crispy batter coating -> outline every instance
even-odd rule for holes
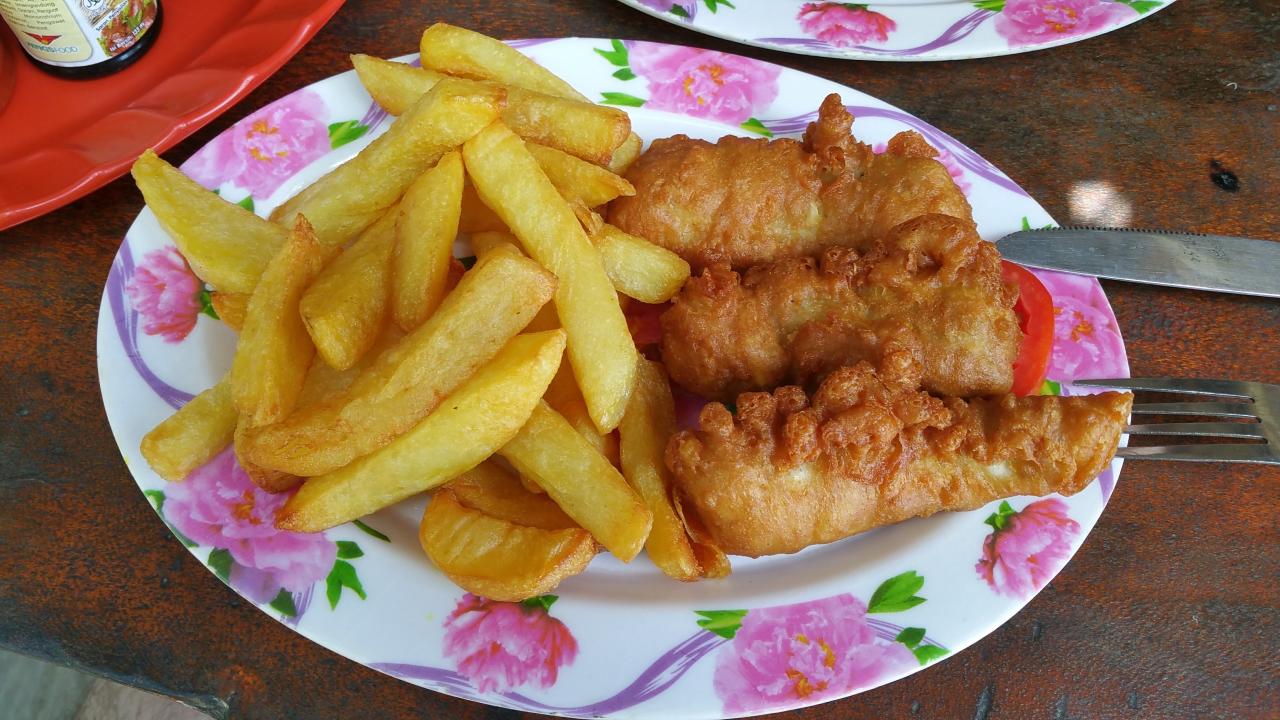
[[[686,506],[697,512],[713,540],[727,553],[754,556],[793,552],[879,527],[943,511],[975,509],[991,501],[1017,495],[1073,494],[1087,486],[1112,458],[1129,413],[1132,396],[1123,392],[1077,397],[1040,396],[942,400],[916,389],[919,371],[907,354],[892,354],[878,373],[866,362],[831,373],[810,400],[798,386],[781,387],[773,393],[747,393],[739,397],[737,418],[717,402],[703,409],[698,430],[678,432],[669,443],[665,457]]]
[[[714,144],[680,135],[655,141],[626,174],[637,194],[611,202],[608,221],[625,231],[644,237],[681,255],[696,271],[720,262],[738,268],[798,255],[813,255],[830,246],[848,246],[863,250],[903,222],[931,212],[971,220],[971,208],[944,166],[932,158],[937,152],[916,132],[903,132],[893,138],[882,155],[850,136],[852,118],[837,95],[831,94],[821,105],[818,120],[810,125],[803,140],[724,137]]]
[[[808,386],[828,372],[864,359],[878,365],[887,351],[906,352],[922,367],[923,388],[940,395],[964,397],[1009,393],[1021,334],[1013,308],[1018,291],[1001,280],[1000,256],[994,246],[980,239],[969,222],[941,215],[926,215],[899,226],[865,255],[849,248],[827,248],[819,258],[794,258],[752,268],[741,275],[719,265],[689,280],[662,319],[662,356],[674,381],[705,398],[729,401],[744,391],[767,390],[788,383]]]

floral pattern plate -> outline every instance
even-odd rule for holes
[[[793,53],[852,59],[899,61],[948,60],[1008,55],[1075,42],[1122,27],[1171,4],[1174,0],[882,0],[871,4],[793,0],[619,0],[625,4],[662,19],[685,26],[702,33],[750,45]]]
[[[137,451],[143,434],[229,369],[235,335],[215,318],[207,294],[146,208],[129,230],[111,269],[100,309],[98,347],[101,388],[108,417],[125,461],[149,503],[191,553],[250,602],[300,633],[360,663],[442,693],[521,710],[585,717],[723,717],[779,711],[843,697],[895,680],[960,651],[1006,621],[1060,570],[1098,519],[1114,485],[1119,462],[1075,497],[1012,498],[978,511],[912,521],[790,556],[734,560],[734,573],[726,580],[684,584],[667,580],[643,557],[627,566],[606,555],[551,594],[520,603],[493,602],[464,593],[432,567],[419,548],[415,531],[426,501],[415,499],[315,536],[276,531],[272,520],[285,498],[255,489],[227,451],[180,483],[166,483],[150,470]],[[902,129],[916,129],[943,152],[941,158],[968,196],[986,238],[1053,220],[1009,178],[960,142],[920,119],[852,89],[800,72],[729,54],[653,43],[572,38],[512,42],[591,97],[627,108],[641,137],[654,138],[681,132],[710,139],[729,133],[764,136],[800,133],[826,94],[839,91],[855,115],[858,137],[880,144]],[[384,132],[390,121],[349,71],[294,92],[244,118],[186,161],[183,170],[220,195],[263,214]],[[1126,356],[1114,317],[1098,283],[1090,278],[1038,272],[1053,295],[1058,321],[1048,391],[1070,393],[1072,377],[1128,375]]]

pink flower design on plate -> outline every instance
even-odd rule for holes
[[[636,74],[646,79],[650,96],[645,105],[649,107],[736,124],[744,122],[769,105],[777,97],[780,68],[748,58],[720,52],[646,42],[633,42],[629,48],[630,69]]]
[[[1106,0],[1008,0],[994,22],[996,30],[1013,47],[1045,43],[1082,35],[1090,34],[1121,23],[1138,15],[1137,11],[1125,4]]]
[[[128,282],[125,289],[135,310],[142,316],[144,334],[161,335],[168,343],[180,343],[194,328],[201,308],[199,298],[203,286],[190,269],[185,259],[172,245],[147,253]]]
[[[1027,598],[1043,587],[1066,562],[1071,554],[1071,541],[1080,534],[1080,525],[1068,517],[1066,503],[1057,498],[1047,498],[1030,503],[1020,512],[1014,512],[1006,501],[985,521],[994,528],[984,541],[981,557],[975,567],[979,575],[998,594],[1017,599]]]
[[[829,2],[805,3],[797,14],[797,20],[805,32],[835,47],[853,47],[870,42],[883,43],[897,27],[895,21],[880,13],[868,10],[866,5],[860,4]]]
[[[185,173],[206,187],[214,188],[229,180],[236,185],[249,190],[255,198],[269,197],[279,186],[301,169],[327,152],[331,147],[326,121],[327,111],[321,96],[311,90],[301,90],[278,100],[246,117],[221,134],[189,159],[182,168]]]
[[[163,509],[166,517],[177,530],[197,543],[228,550],[234,563],[231,578],[232,585],[259,603],[269,600],[282,588],[291,592],[302,592],[326,576],[335,563],[337,548],[323,533],[300,533],[278,530],[274,525],[276,515],[289,497],[290,493],[269,493],[254,485],[237,462],[232,449],[228,448],[205,465],[194,471],[182,482],[168,484]]]
[[[972,185],[966,178],[966,174],[963,167],[951,152],[945,149],[939,149],[936,159],[944,166],[961,192],[967,194]],[[887,149],[887,143],[877,143],[871,147],[875,154],[883,154]]]
[[[577,654],[577,643],[568,629],[561,621],[549,615],[548,610],[557,596],[545,595],[519,603],[492,601],[468,593],[458,600],[455,610],[446,618],[443,654],[456,663],[458,672],[472,682],[480,692],[504,692],[530,683],[545,689],[555,685],[560,667],[572,664]]]
[[[1115,377],[1127,373],[1123,341],[1100,287],[1093,278],[1053,272],[1035,272],[1053,298],[1055,321],[1055,340],[1049,367],[1049,376],[1055,379],[1067,380],[1087,377]]]
[[[781,709],[800,701],[808,703],[843,695],[873,685],[882,677],[904,673],[919,667],[919,663],[907,646],[878,638],[866,621],[867,606],[848,593],[829,598],[767,609],[749,610],[728,647],[718,655],[713,683],[727,713],[743,713]]]

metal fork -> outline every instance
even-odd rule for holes
[[[1203,462],[1231,462],[1280,465],[1280,385],[1220,380],[1159,378],[1133,378],[1129,379],[1096,379],[1072,381],[1072,385],[1140,391],[1165,392],[1220,397],[1228,400],[1200,402],[1167,402],[1134,404],[1132,415],[1179,415],[1250,420],[1254,422],[1224,422],[1220,421],[1131,424],[1125,431],[1132,435],[1159,435],[1193,437],[1215,437],[1248,439],[1261,442],[1243,443],[1167,445],[1119,448],[1117,457],[1127,458]]]

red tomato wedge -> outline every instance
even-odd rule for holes
[[[1004,282],[1017,285],[1020,292],[1014,309],[1023,335],[1018,354],[1013,364],[1014,372],[1012,392],[1019,396],[1037,394],[1045,378],[1053,346],[1055,319],[1051,295],[1037,277],[1022,266],[1002,260],[1002,278]]]

